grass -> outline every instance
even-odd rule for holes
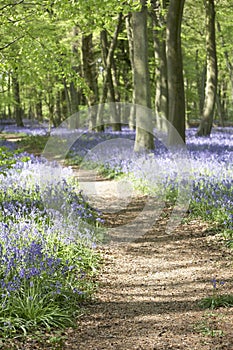
[[[219,315],[211,314],[207,314],[203,320],[199,322],[195,325],[194,330],[204,335],[205,336],[214,338],[219,337],[223,337],[224,335],[224,331],[221,329],[217,328],[215,322],[217,321],[215,320],[218,316],[219,318]],[[214,323],[212,320],[213,318],[215,321]]]
[[[28,135],[26,136],[17,142],[19,148],[27,152],[35,154],[41,154],[43,151],[47,142],[48,142],[49,136],[33,135]]]
[[[223,281],[218,281],[215,277],[212,281],[212,286],[213,288],[212,295],[202,299],[199,303],[199,306],[203,309],[216,309],[222,307],[233,307],[233,295],[231,294],[225,294],[224,291],[225,282]]]

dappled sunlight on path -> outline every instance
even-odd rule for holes
[[[141,349],[150,350],[187,349],[194,350],[233,349],[232,322],[232,309],[220,309],[212,313],[201,310],[198,304],[202,298],[211,295],[213,287],[210,280],[214,277],[225,281],[224,293],[233,292],[232,275],[232,254],[213,235],[207,224],[201,223],[196,220],[180,225],[170,236],[164,232],[170,209],[165,207],[163,212],[152,228],[145,234],[130,243],[111,244],[100,247],[107,261],[99,281],[99,288],[96,299],[88,309],[87,314],[81,318],[77,329],[67,341],[67,349],[91,350],[112,349],[126,350]],[[103,213],[106,222],[105,226],[110,227],[122,225],[138,214],[143,206],[143,198],[133,198],[129,206],[118,213]],[[210,334],[212,328],[219,331],[216,336],[205,335],[208,329]],[[106,195],[105,200],[109,206],[112,199]],[[109,185],[107,181],[102,183],[102,190],[106,184],[106,192]],[[219,335],[223,330],[224,336]],[[101,195],[104,199],[104,190]]]

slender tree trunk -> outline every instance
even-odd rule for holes
[[[111,108],[111,117],[112,127],[113,131],[121,131],[120,117],[117,110],[116,105],[115,91],[113,81],[112,70],[111,68],[107,78],[107,89],[109,96],[111,103],[112,101]],[[102,30],[100,36],[101,34],[102,58],[102,62],[103,60],[105,70],[108,70],[107,66],[108,46],[107,32],[104,28],[104,30]],[[113,64],[114,58],[111,63],[111,67]],[[102,103],[106,102],[101,99],[101,103]]]
[[[42,97],[41,93],[38,93],[37,100],[35,108],[36,112],[36,119],[40,121],[42,121],[43,117],[43,110]]]
[[[197,48],[196,53],[195,61],[196,77],[196,81],[198,96],[198,118],[201,114],[202,116],[203,106],[204,108],[205,90],[206,72],[206,63],[202,69],[199,66],[199,51]]]
[[[224,120],[227,120],[228,116],[228,111],[227,104],[228,106],[227,102],[228,98],[227,95],[228,83],[227,79],[225,79],[222,81],[221,88],[221,102],[222,108],[224,115]]]
[[[184,89],[183,68],[181,44],[181,25],[185,0],[170,0],[170,4],[168,10],[167,20],[166,37],[167,68],[168,84],[168,94],[169,98],[168,109],[168,120],[178,132],[182,140],[185,142],[185,98]],[[174,128],[170,128],[169,135],[169,144],[175,144],[180,143],[174,132]]]
[[[9,73],[8,78],[8,83],[7,90],[8,100],[10,101],[11,93],[11,76]],[[12,116],[11,106],[10,102],[9,103],[8,101],[7,108],[8,113],[7,111],[7,113],[9,118],[13,117]]]
[[[96,121],[97,125],[97,131],[103,131],[104,127],[103,122],[103,104],[106,102],[108,90],[108,85],[110,80],[112,79],[111,70],[113,64],[114,56],[114,52],[117,45],[117,41],[118,35],[121,29],[122,23],[122,13],[120,13],[118,17],[118,20],[116,28],[114,32],[113,37],[109,46],[109,48],[107,56],[105,59],[106,60],[104,73],[103,84],[102,94],[100,100],[100,104],[98,109]],[[113,82],[112,85],[113,87]]]
[[[119,89],[120,87],[120,83],[119,79],[118,68],[115,62],[115,60],[113,61],[112,70],[112,77],[114,89],[115,94],[115,98],[116,102],[120,102],[121,101],[121,97]]]
[[[72,117],[70,120],[71,123],[70,123],[69,127],[72,129],[78,129],[80,124],[79,113],[78,113],[79,111],[80,97],[78,92],[73,82],[71,82],[70,85],[69,90],[70,88],[70,95],[71,113]]]
[[[134,54],[133,65],[134,74],[133,72],[134,82],[133,82],[135,93],[135,103],[140,106],[151,108],[151,103],[150,80],[149,74],[148,53],[147,24],[147,13],[146,0],[141,0],[142,7],[140,12],[136,12],[132,13],[133,42],[133,50]],[[143,109],[136,106],[136,135],[135,144],[134,148],[136,152],[143,150],[153,150],[154,148],[153,129],[151,115],[150,113],[143,113]]]
[[[60,101],[61,105],[61,112],[63,120],[68,118],[69,117],[70,117],[69,109],[67,101],[67,95],[64,87],[61,91]]]
[[[92,131],[95,129],[96,123],[96,113],[95,108],[91,108],[98,103],[99,97],[98,89],[97,74],[95,60],[95,58],[93,50],[93,38],[92,34],[88,34],[90,35],[83,35],[82,40],[82,57],[83,75],[89,88],[90,92],[87,97],[87,100],[89,108],[90,113],[89,118],[89,130]]]
[[[48,94],[48,103],[49,119],[49,124],[48,133],[49,135],[51,131],[52,123],[54,126],[54,119],[53,121],[54,117],[54,108],[55,110],[54,102],[54,98],[52,88],[48,89],[50,90]]]
[[[226,48],[225,42],[221,29],[220,23],[218,21],[217,24],[218,31],[220,34],[221,43],[223,50],[224,48],[224,53],[226,64],[227,69],[229,73],[230,80],[231,86],[231,98],[233,103],[233,66],[229,58],[229,53],[227,49]]]
[[[132,76],[132,80],[134,83],[134,71],[133,66],[134,68],[134,61],[133,63],[134,57],[134,47],[133,38],[132,19],[132,14],[128,14],[128,15],[126,18],[126,25],[127,35],[129,47],[129,55],[131,66]],[[134,130],[135,128],[136,121],[135,116],[135,89],[133,89],[132,96],[132,105],[130,109],[129,121],[128,121],[130,130]]]
[[[56,127],[60,125],[62,120],[61,102],[61,93],[62,92],[58,91],[56,93],[54,113],[53,120],[53,125]]]
[[[217,109],[220,120],[221,126],[224,127],[225,125],[225,113],[221,99],[221,90],[219,87],[219,90],[217,94],[216,93],[216,97]]]
[[[207,66],[206,86],[205,93],[205,98],[202,119],[199,126],[197,133],[198,136],[206,136],[210,135],[213,123],[214,110],[215,106],[217,89],[217,57],[216,52],[215,29],[215,9],[214,0],[205,0],[206,18],[206,50],[207,58],[206,56]]]
[[[71,116],[72,112],[71,108],[71,104],[70,91],[68,85],[67,87],[67,83],[66,79],[63,80],[64,92],[64,97],[65,97],[64,101],[66,101],[67,114],[63,114],[63,118],[65,119]]]
[[[75,85],[73,81],[71,81],[69,87],[70,98],[70,102],[71,112],[72,118],[69,119],[70,125],[68,126],[72,129],[78,129],[80,124],[79,116],[80,94],[80,89],[78,89]],[[81,67],[77,66],[77,62],[79,62],[79,41],[78,37],[79,31],[77,26],[74,26],[73,31],[73,38],[74,38],[71,49],[72,49],[73,56],[75,57],[73,67],[72,65],[72,70],[77,74],[81,75],[80,68]]]
[[[155,69],[156,81],[155,106],[155,114],[163,118],[168,118],[168,96],[167,73],[166,47],[166,42],[165,37],[166,33],[165,26],[165,21],[164,14],[162,14],[163,10],[167,7],[162,7],[157,0],[152,0],[152,22],[154,30],[153,31],[154,53],[156,65]],[[163,5],[166,6],[166,4]]]
[[[14,100],[14,113],[16,121],[17,126],[20,127],[24,126],[22,118],[23,118],[23,113],[21,105],[20,92],[20,87],[17,74],[15,71],[12,75],[12,85]]]
[[[28,119],[34,119],[35,117],[34,111],[32,103],[30,103],[29,106],[27,114]]]

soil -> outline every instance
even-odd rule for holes
[[[179,225],[169,236],[165,231],[171,208],[165,207],[159,218],[149,230],[134,241],[104,245],[97,248],[102,252],[104,259],[104,264],[98,279],[98,290],[92,302],[84,307],[82,316],[77,320],[77,329],[68,329],[63,333],[61,342],[57,342],[52,347],[51,342],[45,340],[44,344],[33,341],[17,345],[16,349],[112,350],[170,350],[208,350],[233,349],[233,327],[232,308],[221,308],[214,310],[204,310],[200,308],[199,303],[203,298],[213,295],[212,278],[225,282],[223,286],[218,285],[216,293],[226,294],[233,293],[232,266],[232,251],[227,249],[214,230],[205,223],[196,220],[188,221]],[[137,216],[144,206],[145,198],[139,196],[134,198],[128,206],[119,213],[103,213],[106,227],[115,227],[124,225]],[[109,196],[109,182],[106,181],[106,197],[103,190],[101,196],[106,206],[116,199]]]
[[[71,331],[63,345],[63,349],[95,350],[140,350],[176,350],[180,349],[201,350],[233,349],[233,327],[232,308],[220,308],[216,310],[201,310],[199,303],[204,298],[213,295],[213,286],[212,279],[225,282],[223,286],[217,285],[216,293],[225,294],[233,293],[232,268],[232,251],[228,250],[216,234],[217,232],[205,223],[195,220],[180,224],[171,235],[164,232],[172,208],[165,207],[159,218],[150,230],[135,240],[127,243],[109,244],[99,248],[103,254],[105,261],[104,267],[99,277],[99,287],[95,299],[78,322],[78,329]],[[123,226],[138,215],[145,205],[145,197],[136,196],[124,210],[104,213],[105,226],[110,227]],[[109,196],[109,182],[102,182],[101,198],[96,195],[95,200],[99,207],[105,200],[105,208],[112,205],[116,198]]]
[[[67,341],[64,349],[94,350],[107,349],[137,350],[142,349],[148,350],[189,349],[203,350],[224,349],[233,349],[232,314],[232,309],[226,308],[204,311],[200,309],[199,302],[204,298],[212,295],[213,291],[211,280],[214,277],[225,282],[221,293],[232,293],[232,254],[228,251],[213,237],[209,233],[207,225],[194,221],[181,225],[171,237],[164,233],[166,220],[161,220],[148,233],[133,243],[105,248],[106,263],[99,280],[99,290],[95,301],[88,309],[88,313],[79,320],[79,329]]]

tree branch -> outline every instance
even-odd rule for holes
[[[25,35],[21,36],[15,39],[9,43],[8,42],[5,46],[1,47],[0,46],[0,51],[1,51],[7,48],[12,45],[19,40],[24,37],[24,36]]]
[[[10,7],[14,7],[24,2],[24,0],[21,0],[16,3],[12,3],[4,5],[1,9],[0,7],[0,11],[2,11],[6,8],[12,6]]]

